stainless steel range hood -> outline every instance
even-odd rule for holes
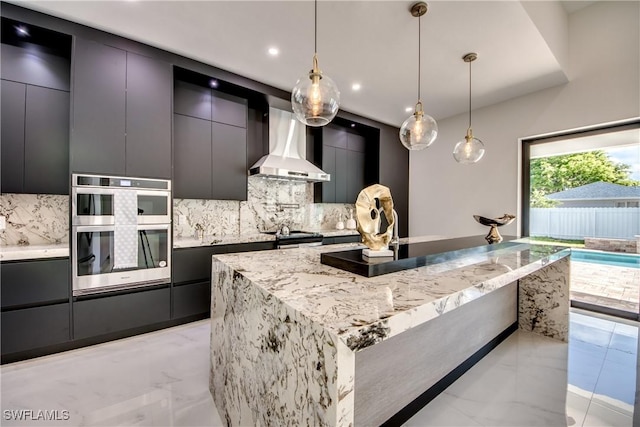
[[[269,154],[257,161],[249,170],[250,175],[316,182],[323,182],[330,181],[330,175],[326,173],[305,159],[306,149],[306,127],[296,119],[292,112],[270,107],[269,112]]]

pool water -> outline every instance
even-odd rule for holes
[[[574,261],[584,262],[631,268],[636,268],[640,269],[640,255],[632,254],[625,254],[589,251],[577,249],[572,249],[571,254],[571,260]]]

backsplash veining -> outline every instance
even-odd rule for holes
[[[42,245],[69,242],[69,195],[48,195],[14,194],[0,194],[0,215],[6,217],[6,229],[0,232],[0,245],[4,246],[21,245]]]
[[[292,230],[298,229],[309,230],[334,229],[341,215],[346,218],[349,208],[354,206],[347,204],[313,204],[313,184],[299,181],[289,181],[266,179],[259,177],[248,177],[248,201],[195,200],[174,199],[174,238],[194,237],[197,223],[203,227],[205,235],[216,235],[220,236],[256,233],[266,231],[274,231],[286,223]],[[180,222],[181,215],[185,221]]]

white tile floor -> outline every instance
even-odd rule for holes
[[[32,360],[5,365],[0,368],[2,425],[124,426],[129,425],[168,426],[222,426],[208,390],[209,322],[201,321],[190,324],[131,338]],[[624,321],[618,322],[577,312],[571,312],[571,337],[569,346],[525,333],[516,332],[410,420],[407,426],[530,426],[537,425],[558,426],[564,416],[558,402],[564,403],[564,397],[546,393],[551,381],[557,390],[566,390],[562,383],[569,382],[566,398],[568,426],[631,426],[636,379],[638,323]],[[39,410],[68,419],[56,421],[34,420],[44,416]],[[567,352],[569,359],[568,373],[562,368]],[[31,419],[20,421],[13,419],[20,415]]]

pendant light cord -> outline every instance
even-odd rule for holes
[[[473,61],[469,61],[469,129],[471,129],[471,107],[472,109],[471,102],[471,95],[472,91],[471,90],[472,81],[471,76],[471,65]]]
[[[314,3],[314,51],[317,55],[317,0],[315,0]]]
[[[419,27],[418,48],[418,101],[421,102],[421,88],[420,84],[421,80],[421,30],[421,16],[418,17]]]
[[[468,127],[470,130],[471,126],[471,61],[469,61],[469,110],[468,108],[469,114],[469,125]]]

